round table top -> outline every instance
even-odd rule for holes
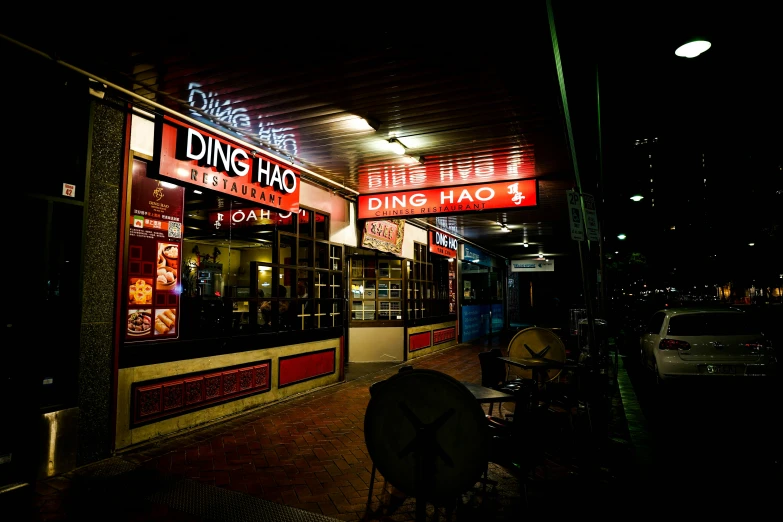
[[[480,478],[486,468],[489,448],[489,438],[484,410],[470,391],[456,379],[435,370],[414,369],[373,384],[369,403],[365,415],[365,440],[369,453],[380,474],[398,489],[411,496],[423,496],[429,500],[449,502],[472,487]]]
[[[508,352],[509,357],[520,359],[538,359],[552,361],[547,363],[532,363],[540,367],[537,371],[538,377],[544,379],[544,382],[549,382],[554,380],[560,375],[566,359],[566,349],[564,343],[557,334],[550,329],[541,327],[532,327],[523,329],[516,333],[509,343]],[[532,369],[525,369],[514,367],[509,370],[509,375],[532,379]]]

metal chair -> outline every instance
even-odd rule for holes
[[[507,379],[506,364],[498,358],[502,356],[502,352],[500,348],[493,348],[478,354],[481,368],[481,385],[488,388],[505,391],[509,393],[521,387],[527,386],[534,381],[519,378]],[[488,412],[491,417],[493,410],[493,403],[490,403]],[[498,407],[499,411],[502,411],[502,402]]]
[[[527,503],[527,484],[531,479],[536,468],[544,464],[546,438],[540,411],[530,407],[533,397],[533,389],[534,383],[531,382],[508,392],[514,395],[516,403],[515,415],[511,418],[501,419],[494,417],[487,416],[488,426],[490,433],[490,449],[485,480],[489,481],[488,476],[489,461],[500,465],[521,478],[525,499]]]

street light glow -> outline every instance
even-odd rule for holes
[[[641,201],[644,197],[641,195],[634,195],[629,198],[635,202]]]
[[[690,58],[694,58],[706,51],[711,47],[711,42],[704,40],[693,40],[682,45],[675,50],[675,54],[680,57]]]
[[[624,234],[618,234],[617,237],[620,240],[625,240],[627,236]]]

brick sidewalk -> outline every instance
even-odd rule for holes
[[[238,492],[236,499],[260,499],[340,520],[415,520],[415,500],[400,494],[377,473],[370,512],[366,510],[372,464],[364,441],[364,416],[369,400],[369,385],[394,375],[400,367],[394,366],[374,374],[321,389],[112,457],[132,472],[117,473],[114,485],[85,487],[79,480],[83,469],[37,483],[33,520],[75,520],[88,514],[120,520],[176,520],[189,521],[214,520],[195,508],[176,509],[163,493],[155,497],[155,492],[174,483],[188,485],[183,491],[196,491],[195,483],[209,487],[203,495]],[[522,482],[508,470],[492,463],[489,476],[500,484],[489,494],[481,494],[480,486],[464,494],[453,517],[457,520],[517,520],[524,514],[545,513],[566,497],[582,510],[594,505],[598,510],[625,480],[616,473],[628,473],[628,436],[618,392],[613,401],[607,443],[590,451],[591,459],[582,461],[582,468],[556,447],[549,448],[545,463],[528,484],[526,505]],[[435,369],[463,381],[480,382],[479,352],[488,348],[487,340],[472,344],[464,344],[409,362],[415,368]],[[508,339],[499,334],[491,341],[499,347]],[[428,504],[430,516],[435,509]]]

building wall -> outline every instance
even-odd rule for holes
[[[316,387],[338,383],[342,361],[341,338],[323,341],[236,353],[121,369],[118,376],[118,386],[116,430],[116,446],[118,450],[156,438],[201,425],[262,405],[277,401]],[[180,409],[188,404],[184,382],[190,381],[201,387],[205,386],[199,379],[212,377],[224,380],[217,385],[225,386],[225,376],[233,373],[225,369],[249,369],[255,366],[265,366],[264,377],[269,379],[253,390],[248,385],[247,394],[237,399],[223,401],[207,407],[202,406],[206,398],[202,387],[198,401],[192,401],[190,411],[165,417],[166,409]],[[331,361],[331,366],[302,362],[302,374],[294,376],[294,383],[280,383],[281,371],[281,361],[296,359],[306,360],[310,354],[326,353]],[[140,413],[140,400],[145,400],[144,391],[154,394],[158,404]],[[152,418],[163,413],[164,419],[145,423],[145,412]],[[166,393],[169,388],[176,391],[176,397],[168,400]],[[241,386],[231,381],[237,392],[241,392]],[[218,395],[226,390],[217,390]],[[289,372],[287,380],[291,379]]]
[[[102,101],[93,101],[92,120],[88,142],[88,173],[85,206],[84,265],[83,297],[78,378],[79,385],[78,398],[80,409],[78,435],[77,465],[83,465],[109,456],[111,444],[111,401],[116,292],[119,261],[118,243],[121,185],[123,170],[123,148],[126,125],[122,104],[107,95]]]
[[[456,321],[449,321],[447,322],[408,328],[406,342],[407,359],[410,360],[439,351],[457,344],[457,326]]]
[[[406,345],[404,336],[405,328],[401,327],[373,327],[351,328],[349,336],[349,362],[385,362],[404,361],[404,352]]]

